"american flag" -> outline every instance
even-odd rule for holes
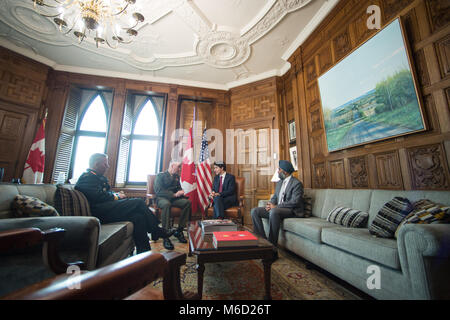
[[[206,136],[206,129],[204,129],[202,137],[201,151],[197,168],[197,188],[198,196],[200,204],[203,208],[203,212],[205,210],[209,203],[208,197],[212,190],[212,183],[211,168],[208,144]]]

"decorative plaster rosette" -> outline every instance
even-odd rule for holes
[[[210,32],[205,37],[201,38],[197,45],[197,54],[204,59],[204,62],[218,68],[228,68],[240,65],[249,58],[251,51],[249,44],[238,37],[228,32],[223,31],[219,32]]]
[[[33,39],[46,43],[59,46],[76,46],[84,50],[94,52],[98,55],[118,60],[141,70],[156,70],[171,66],[181,66],[205,63],[216,68],[233,68],[241,65],[249,59],[251,52],[251,45],[270,31],[289,13],[304,7],[313,0],[275,0],[262,17],[244,30],[232,32],[223,30],[220,26],[214,24],[206,18],[190,0],[153,0],[151,4],[154,9],[146,24],[151,24],[167,14],[174,13],[188,25],[196,36],[196,43],[193,43],[194,52],[187,52],[183,55],[159,55],[150,56],[146,50],[134,51],[129,47],[122,47],[114,50],[107,48],[96,48],[94,43],[88,39],[80,44],[71,36],[61,34],[50,18],[45,18],[34,12],[32,1],[6,0],[0,0],[0,19],[11,28]],[[143,43],[149,46],[148,39],[143,38]]]

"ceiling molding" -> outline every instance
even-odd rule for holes
[[[303,44],[303,43],[312,33],[320,24],[323,20],[339,2],[341,0],[327,0],[321,7],[317,13],[313,16],[304,29],[300,32],[296,38],[289,47],[283,54],[281,57],[283,60],[287,61],[291,55],[295,52],[295,50]]]
[[[123,46],[114,50],[102,47],[96,48],[95,43],[89,39],[80,44],[71,37],[62,35],[52,23],[33,11],[32,0],[2,0],[0,7],[0,45],[49,66],[55,70],[122,78],[226,90],[266,78],[285,74],[291,68],[287,59],[313,31],[340,0],[241,0],[236,0],[230,4],[221,0],[153,0],[145,5],[144,13],[146,20],[139,30],[141,39],[128,46]],[[286,16],[295,13],[301,20],[306,16],[310,20],[294,39],[295,33],[291,32],[288,38],[284,32],[279,38],[286,44],[291,43],[287,50],[282,51],[284,46],[275,43],[272,35]],[[236,14],[233,10],[245,8],[239,16],[248,19],[234,25],[221,25],[219,21],[214,21],[215,7],[218,3],[230,15]],[[255,56],[254,47],[258,48],[257,56],[261,57],[260,52],[273,55],[271,59],[259,59],[257,63],[250,63]],[[164,38],[173,24],[174,28],[168,34],[181,37],[172,42]],[[205,65],[222,71],[220,76],[211,74],[211,68],[205,68]],[[157,50],[161,45],[178,50]],[[289,30],[294,30],[295,22],[291,17]],[[177,67],[183,68],[177,78]],[[190,79],[180,79],[188,74]],[[271,41],[264,42],[266,35]],[[73,55],[74,59],[66,59]]]

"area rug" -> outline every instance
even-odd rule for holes
[[[362,298],[336,282],[318,270],[306,268],[305,263],[292,253],[279,249],[279,259],[272,264],[271,275],[271,292],[273,300],[358,300]],[[263,266],[260,260],[213,263],[205,264],[203,295],[202,299],[207,300],[261,300],[264,295],[264,279]],[[181,286],[183,291],[197,292],[197,274],[195,260],[195,256],[187,257],[187,263],[181,269],[180,275],[181,279]],[[174,239],[175,252],[188,253],[188,245],[179,243]],[[160,241],[150,243],[154,252],[167,252]],[[152,285],[157,288],[162,288],[161,280]]]

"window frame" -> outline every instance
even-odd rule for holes
[[[132,123],[131,131],[129,135],[130,145],[127,162],[126,171],[126,177],[124,182],[125,186],[145,186],[147,183],[147,181],[140,182],[134,181],[129,181],[131,159],[131,155],[133,150],[133,141],[138,140],[157,141],[158,145],[156,159],[156,173],[160,172],[162,164],[163,146],[165,125],[166,107],[166,100],[164,96],[164,103],[161,116],[157,112],[153,98],[159,96],[155,95],[147,95],[147,97],[141,104],[137,109],[138,110],[133,118]],[[142,111],[149,101],[157,119],[158,127],[159,136],[151,135],[135,134],[134,132],[137,121]]]
[[[105,153],[107,148],[108,142],[108,137],[110,121],[110,113],[105,98],[103,94],[103,90],[94,90],[95,92],[93,95],[84,106],[79,105],[82,111],[79,116],[74,133],[73,138],[74,139],[69,169],[68,174],[69,179],[77,178],[79,177],[73,177],[73,173],[78,144],[80,136],[96,137],[100,137],[105,138],[105,144],[104,148],[103,153]],[[102,132],[89,131],[85,130],[80,130],[81,125],[87,112],[91,106],[98,96],[100,96],[103,106],[105,112],[106,126],[106,130],[104,133]]]

